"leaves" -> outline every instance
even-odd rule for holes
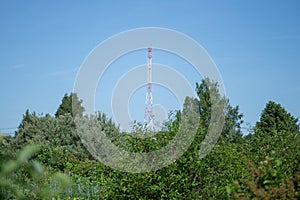
[[[299,199],[300,177],[300,149],[299,126],[296,119],[279,104],[270,101],[262,112],[260,121],[256,125],[252,133],[243,138],[240,130],[243,116],[239,111],[239,107],[230,105],[229,100],[219,94],[217,83],[204,79],[196,88],[199,99],[187,97],[184,103],[183,110],[171,112],[161,131],[148,134],[139,123],[133,123],[134,131],[129,133],[120,132],[119,128],[103,113],[97,113],[91,116],[74,117],[73,112],[74,98],[79,111],[77,116],[82,114],[81,102],[75,94],[65,95],[55,117],[48,115],[38,115],[27,110],[14,137],[1,137],[0,150],[1,169],[0,174],[0,199],[24,198],[35,199],[51,198],[56,199],[232,199]],[[177,138],[187,142],[192,136],[196,136],[187,150],[176,160],[161,169],[147,173],[128,173],[112,169],[95,159],[87,149],[86,142],[92,150],[103,152],[109,151],[100,147],[97,141],[111,142],[123,151],[144,153],[157,151],[165,147]],[[225,121],[220,138],[217,142],[214,137],[205,140],[208,131],[217,127],[216,121],[210,122],[212,114],[216,114],[218,109],[212,107],[212,102],[216,103],[217,108],[223,108],[225,116]],[[79,131],[84,132],[89,129],[93,130],[93,134],[85,137],[79,137]],[[84,120],[83,126],[75,127],[75,120]],[[199,150],[210,151],[206,156],[199,156]],[[116,155],[111,155],[107,160],[117,159]],[[128,159],[123,159],[124,164],[128,164]],[[152,162],[163,162],[160,158]],[[150,163],[141,162],[144,167]],[[216,144],[212,148],[208,148],[212,143]],[[130,163],[135,168],[137,163]],[[180,130],[183,134],[179,137]]]
[[[265,133],[269,133],[273,131],[284,131],[299,132],[300,128],[300,127],[298,123],[297,125],[298,119],[294,117],[284,109],[281,105],[274,102],[273,101],[269,101],[263,111],[262,110],[260,121],[256,123],[256,129],[258,129]]]
[[[82,116],[84,111],[85,111],[84,107],[82,107],[82,100],[79,100],[79,99],[76,93],[72,93],[69,95],[65,94],[62,100],[62,102],[57,110],[55,114],[56,117],[58,117],[62,115],[70,114],[73,117],[78,116],[76,115]]]

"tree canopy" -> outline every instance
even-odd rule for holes
[[[65,94],[54,117],[49,114],[39,115],[34,112],[26,111],[14,137],[0,135],[0,199],[155,199],[300,199],[300,139],[298,119],[285,110],[280,104],[270,101],[262,111],[260,120],[255,124],[254,131],[244,136],[240,133],[243,115],[239,112],[239,107],[230,105],[229,100],[218,92],[218,84],[208,79],[204,79],[195,85],[198,98],[186,97],[182,110],[170,112],[169,119],[165,122],[162,130],[148,135],[139,129],[134,130],[138,133],[121,132],[111,119],[107,117],[105,113],[96,113],[92,117],[82,115],[84,110],[76,94]],[[96,160],[83,141],[74,122],[74,118],[86,120],[88,126],[92,121],[97,124],[101,133],[105,133],[108,138],[122,151],[147,153],[159,150],[170,144],[179,131],[183,129],[185,134],[183,138],[189,138],[192,129],[198,130],[192,143],[182,156],[169,165],[158,170],[147,173],[127,173],[113,169]],[[210,124],[213,100],[224,109],[225,121],[220,138],[208,154],[204,157],[199,158],[199,151]],[[100,145],[94,144],[89,147],[102,150]],[[97,141],[97,131],[90,141]],[[145,137],[136,137],[142,133]]]
[[[282,131],[299,132],[299,128],[298,119],[294,117],[279,104],[276,103],[272,101],[269,101],[266,105],[261,114],[260,121],[257,122],[255,128],[265,133],[268,133],[272,131],[278,131],[276,132]]]
[[[226,140],[232,142],[237,142],[241,141],[242,136],[241,129],[241,125],[243,122],[242,117],[244,116],[239,111],[239,106],[232,107],[230,104],[228,99],[222,96],[219,92],[218,87],[218,83],[214,82],[207,78],[201,80],[203,81],[200,83],[202,84],[196,83],[196,90],[199,100],[200,126],[203,129],[207,130],[210,122],[211,117],[212,99],[213,98],[217,99],[224,108],[225,112],[225,122],[221,136],[221,139]]]
[[[80,104],[82,104],[82,100],[79,99],[76,93],[71,93],[70,95],[66,94],[64,96],[61,103],[58,108],[55,114],[56,117],[58,117],[61,115],[69,114],[73,117],[75,117],[77,115],[82,116],[82,115],[85,110],[85,108]]]

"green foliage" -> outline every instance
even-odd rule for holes
[[[15,135],[15,136],[12,140],[15,146],[19,148],[27,144],[34,143],[46,143],[50,144],[54,146],[69,146],[71,149],[79,151],[85,151],[80,139],[76,131],[76,128],[72,116],[69,114],[62,115],[56,118],[52,117],[49,115],[42,116],[38,116],[34,113],[30,114],[28,110],[27,110],[20,125],[18,130]]]
[[[203,79],[202,80],[201,84],[196,83],[196,91],[199,98],[200,125],[200,129],[201,129],[205,132],[207,131],[211,120],[212,102],[218,102],[218,104],[224,108],[225,116],[225,121],[221,135],[221,140],[225,140],[227,141],[236,143],[241,142],[242,138],[241,127],[243,114],[239,113],[239,106],[233,107],[231,106],[228,99],[227,99],[220,94],[218,88],[218,83],[214,82],[207,78]]]
[[[268,133],[274,131],[274,130],[278,132],[280,131],[284,131],[299,132],[300,128],[299,124],[298,123],[297,125],[298,119],[294,117],[284,109],[281,105],[271,101],[269,101],[263,111],[262,110],[260,121],[256,123],[256,127],[254,128],[258,129],[264,133]]]
[[[111,140],[113,141],[118,137],[119,133],[119,128],[112,120],[112,119],[107,117],[105,113],[96,112],[96,116],[101,127],[101,131],[105,132],[107,137]]]
[[[300,198],[300,192],[299,194],[300,184],[300,172],[298,171],[291,175],[287,176],[282,168],[285,168],[281,158],[275,158],[267,156],[257,167],[252,163],[248,161],[248,169],[250,172],[250,176],[246,180],[244,186],[241,186],[236,180],[233,188],[233,194],[235,198],[250,199],[293,199],[295,200]]]
[[[92,116],[81,116],[87,126],[79,127],[84,129],[96,122],[98,128],[94,138],[87,138],[93,141],[99,140],[99,134],[103,134],[122,150],[133,152],[152,152],[167,146],[177,135],[180,131],[184,131],[182,139],[189,139],[192,135],[192,129],[197,129],[194,140],[185,153],[178,159],[166,167],[147,173],[127,173],[115,170],[95,160],[83,143],[83,139],[79,137],[80,130],[75,125],[72,111],[73,97],[77,100],[75,104],[79,107],[77,114],[82,115],[81,102],[75,94],[65,95],[54,118],[50,114],[38,115],[27,110],[14,137],[8,137],[0,136],[0,199],[131,199],[299,199],[300,179],[300,150],[299,127],[297,119],[292,116],[279,105],[273,102],[268,103],[254,129],[253,133],[243,138],[240,131],[243,115],[239,113],[239,107],[230,105],[229,100],[220,95],[217,84],[205,78],[196,88],[199,99],[186,97],[182,111],[170,112],[168,120],[164,124],[162,131],[149,133],[138,123],[133,123],[133,133],[121,133],[118,127],[103,113],[97,113]],[[200,158],[198,154],[208,130],[212,112],[212,102],[218,102],[217,106],[224,108],[225,122],[221,136],[218,142],[206,157]],[[95,144],[93,148],[101,150],[101,146]]]
[[[79,100],[79,99],[76,93],[71,93],[70,95],[66,94],[64,96],[60,105],[57,110],[55,114],[56,117],[58,117],[62,115],[69,114],[73,117],[74,117],[77,115],[82,116],[82,115],[85,110],[83,106],[82,108],[82,100]]]
[[[297,164],[300,157],[300,144],[298,126],[296,123],[297,119],[292,116],[283,108],[278,104],[273,103],[275,102],[269,102],[261,114],[261,119],[256,124],[253,134],[249,134],[246,138],[246,144],[254,160],[261,160],[275,152],[277,158],[281,158],[289,156],[289,161],[291,165],[291,169],[294,169]]]
[[[179,128],[179,126],[181,119],[181,111],[170,111],[168,115],[168,120],[163,123],[163,125],[162,130],[174,133],[177,133]]]
[[[239,113],[239,106],[232,107],[229,102],[229,100],[227,100],[226,103],[226,110],[225,123],[224,125],[222,137],[226,140],[233,143],[241,143],[242,139],[241,125],[243,122],[242,117],[243,119],[243,114]]]
[[[40,148],[39,146],[31,145],[24,147],[17,155],[16,159],[11,159],[6,161],[6,163],[1,165],[0,176],[0,198],[3,199],[40,199],[53,197],[57,196],[65,190],[71,183],[70,179],[65,175],[61,173],[55,173],[49,177],[49,181],[44,177],[49,176],[47,172],[40,162],[31,159],[33,155],[37,153]]]
[[[207,79],[202,79],[202,80],[201,84],[196,83],[196,91],[200,101],[199,103],[200,121],[200,126],[206,129],[208,128],[210,122],[211,114],[212,101],[211,100],[211,93],[214,93],[219,94],[218,90],[217,92],[218,85],[217,87],[217,83],[215,83],[206,78]],[[220,97],[215,97],[218,98],[222,98]]]
[[[279,105],[273,102],[269,102],[266,107],[262,112],[260,121],[256,123],[254,133],[247,136],[243,145],[247,151],[248,158],[247,163],[247,169],[251,175],[238,182],[236,181],[232,190],[235,198],[252,199],[299,199],[300,195],[299,193],[300,185],[299,175],[300,171],[300,136],[296,122],[298,121]]]

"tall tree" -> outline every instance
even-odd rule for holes
[[[200,126],[204,128],[208,128],[211,116],[211,108],[212,104],[211,99],[211,94],[212,90],[219,90],[216,88],[218,88],[217,83],[214,83],[207,78],[204,79],[203,78],[201,84],[197,83],[196,84],[196,91],[200,101],[199,102],[200,122]],[[215,93],[219,94],[219,92],[217,91]]]
[[[216,99],[213,101],[221,102],[225,109],[225,122],[221,136],[224,140],[231,142],[238,142],[242,139],[241,127],[243,114],[239,113],[239,106],[233,107],[230,105],[229,100],[224,97],[222,97],[219,91],[217,82],[214,82],[207,78],[201,80],[203,81],[200,83],[202,84],[196,83],[196,91],[199,98],[200,123],[200,129],[207,130],[210,123],[211,117],[212,101],[211,97]]]
[[[256,130],[260,130],[264,133],[268,133],[272,131],[278,131],[276,132],[282,131],[299,132],[300,128],[299,129],[298,119],[294,117],[288,112],[279,104],[276,103],[272,101],[269,101],[264,109],[261,114],[260,121],[257,122],[255,128]]]
[[[80,104],[82,104],[82,100],[79,99],[76,93],[71,93],[70,95],[66,94],[64,96],[60,105],[55,114],[56,117],[59,117],[60,115],[64,115],[68,113],[72,116],[74,117],[77,115],[82,116],[82,115],[85,110],[83,106]]]
[[[229,100],[226,101],[225,119],[225,123],[223,129],[223,135],[226,139],[227,141],[236,143],[241,141],[242,135],[241,128],[241,124],[243,123],[242,116],[243,118],[243,114],[239,112],[239,107],[238,105],[234,107],[230,105]]]

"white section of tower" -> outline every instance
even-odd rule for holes
[[[148,52],[147,75],[147,88],[146,97],[145,110],[144,121],[144,125],[146,125],[147,130],[152,131],[154,131],[154,118],[152,105],[153,105],[152,85],[152,48],[150,47],[148,48]]]

